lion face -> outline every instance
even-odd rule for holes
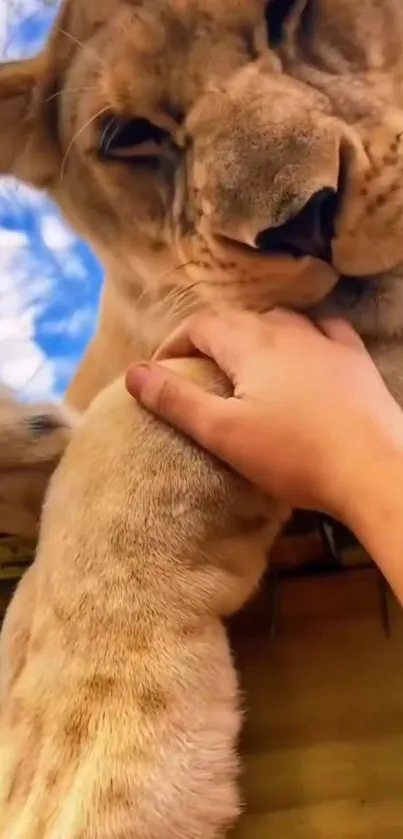
[[[280,4],[253,0],[158,0],[154,2],[119,0],[65,0],[45,52],[30,62],[7,65],[0,71],[0,115],[5,128],[0,139],[0,168],[48,190],[77,230],[94,246],[105,266],[133,300],[146,294],[155,300],[175,292],[175,300],[195,298],[217,306],[232,305],[262,311],[278,303],[307,309],[334,289],[340,275],[364,279],[393,270],[403,260],[402,212],[403,116],[392,106],[390,88],[380,87],[370,66],[371,56],[361,49],[362,63],[354,75],[341,50],[336,68],[331,50],[329,67],[313,53],[327,16],[333,15],[335,45],[339,36],[359,39],[358,27],[346,35],[354,4],[344,0],[342,14],[325,1],[315,29],[309,21],[309,2],[288,3],[279,44],[272,43],[270,10]],[[395,27],[403,27],[403,13],[395,6]],[[386,72],[378,55],[378,75]]]

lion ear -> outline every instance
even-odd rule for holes
[[[47,53],[43,53],[32,59],[0,64],[0,174],[14,176],[36,187],[46,188],[53,179],[58,168],[58,156],[55,125],[52,124],[52,109],[49,94],[53,93]]]

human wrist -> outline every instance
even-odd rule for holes
[[[389,392],[384,387],[381,391],[370,394],[370,398],[347,400],[343,411],[334,416],[333,426],[329,435],[333,444],[326,449],[330,458],[328,487],[330,499],[335,509],[331,512],[350,528],[355,524],[356,519],[361,521],[369,505],[376,502],[376,488],[381,480],[387,485],[390,469],[394,472],[400,467],[403,454],[403,413],[400,407]]]
[[[389,433],[385,431],[372,436],[366,457],[359,457],[350,478],[343,502],[339,509],[338,517],[354,534],[387,578],[399,597],[403,599],[403,562],[397,561],[397,557],[403,556],[403,434]]]

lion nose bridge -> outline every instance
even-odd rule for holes
[[[337,199],[339,171],[339,155],[335,137],[327,144],[326,138],[298,141],[287,139],[264,144],[261,140],[250,136],[248,140],[220,153],[221,167],[211,174],[214,181],[214,200],[210,202],[211,214],[211,226],[217,234],[254,248],[262,252],[287,249],[296,253],[318,255],[332,238]]]

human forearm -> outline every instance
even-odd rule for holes
[[[345,521],[385,576],[400,602],[403,606],[403,443],[398,445],[386,443],[380,450],[373,454],[367,468],[363,469],[360,479],[354,490],[355,498],[349,501]]]

